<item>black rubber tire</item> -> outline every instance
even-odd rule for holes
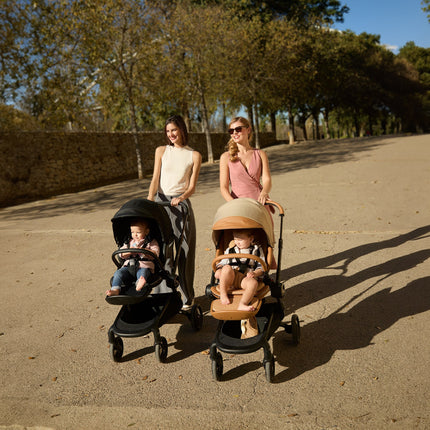
[[[273,355],[270,360],[265,361],[263,364],[264,364],[266,379],[269,383],[272,383],[275,375],[275,361]]]
[[[155,345],[155,354],[158,362],[162,363],[166,361],[167,356],[168,352],[168,346],[167,341],[165,337],[161,337],[160,339],[160,343],[156,344]]]
[[[291,332],[294,345],[298,345],[300,342],[300,335],[301,337],[300,328],[300,323],[298,315],[294,314],[293,313],[291,320]]]
[[[121,359],[123,354],[124,348],[123,341],[121,337],[115,337],[114,342],[110,344],[109,352],[110,354],[111,359],[115,362],[119,362]]]
[[[190,320],[192,328],[196,331],[198,331],[202,328],[203,322],[203,313],[201,307],[198,305],[193,305],[191,309],[191,313]]]
[[[212,362],[212,373],[213,377],[216,381],[220,381],[223,373],[223,359],[221,353],[217,352],[216,352],[214,361],[213,359]]]

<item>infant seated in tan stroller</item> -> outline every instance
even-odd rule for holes
[[[283,323],[284,312],[281,300],[283,293],[283,283],[279,281],[281,260],[283,219],[284,213],[283,208],[275,202],[269,202],[279,213],[280,222],[277,261],[275,261],[273,249],[275,244],[274,233],[274,224],[267,208],[255,200],[248,198],[240,198],[228,202],[219,207],[216,213],[212,229],[212,238],[216,248],[216,255],[212,262],[212,271],[211,282],[206,288],[206,295],[211,299],[210,314],[219,321],[215,337],[210,349],[210,356],[212,363],[212,372],[215,379],[220,381],[223,371],[223,359],[219,351],[231,354],[240,354],[251,353],[263,347],[264,353],[263,363],[268,381],[274,378],[274,358],[268,341],[280,325],[289,333],[293,333],[293,342],[298,343],[300,330],[298,317],[294,314],[290,324]],[[276,267],[275,280],[269,276],[269,270]]]

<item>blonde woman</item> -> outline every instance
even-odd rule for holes
[[[268,157],[265,151],[251,147],[251,143],[253,134],[251,126],[248,120],[243,117],[234,117],[230,123],[228,131],[231,137],[228,143],[228,150],[221,155],[220,162],[220,188],[223,198],[227,201],[237,198],[244,197],[252,198],[258,201],[264,205],[267,199],[272,186]]]

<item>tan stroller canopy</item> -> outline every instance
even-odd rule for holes
[[[248,198],[239,198],[227,202],[218,208],[214,218],[212,238],[214,243],[217,244],[222,231],[226,230],[243,229],[263,229],[267,238],[267,244],[273,248],[275,242],[273,228],[273,223],[270,215],[266,207],[254,199]]]

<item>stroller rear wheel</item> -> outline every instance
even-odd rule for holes
[[[119,362],[121,359],[123,354],[124,348],[123,341],[121,337],[115,337],[113,343],[110,344],[110,345],[109,351],[111,359],[115,362]]]
[[[212,373],[213,377],[216,381],[220,381],[221,378],[223,373],[223,360],[222,356],[220,352],[215,352],[215,357],[212,361]]]
[[[293,313],[291,320],[291,331],[293,342],[296,346],[297,345],[300,343],[300,324],[298,315],[294,314]]]
[[[167,341],[165,337],[161,337],[160,339],[160,343],[155,344],[155,354],[158,362],[162,363],[166,361],[168,350],[168,346]]]
[[[203,313],[201,307],[197,305],[193,305],[191,311],[190,320],[192,328],[196,331],[198,331],[202,328],[203,322]]]
[[[265,370],[266,379],[269,383],[273,382],[274,377],[275,373],[275,362],[273,354],[270,359],[263,362]]]

